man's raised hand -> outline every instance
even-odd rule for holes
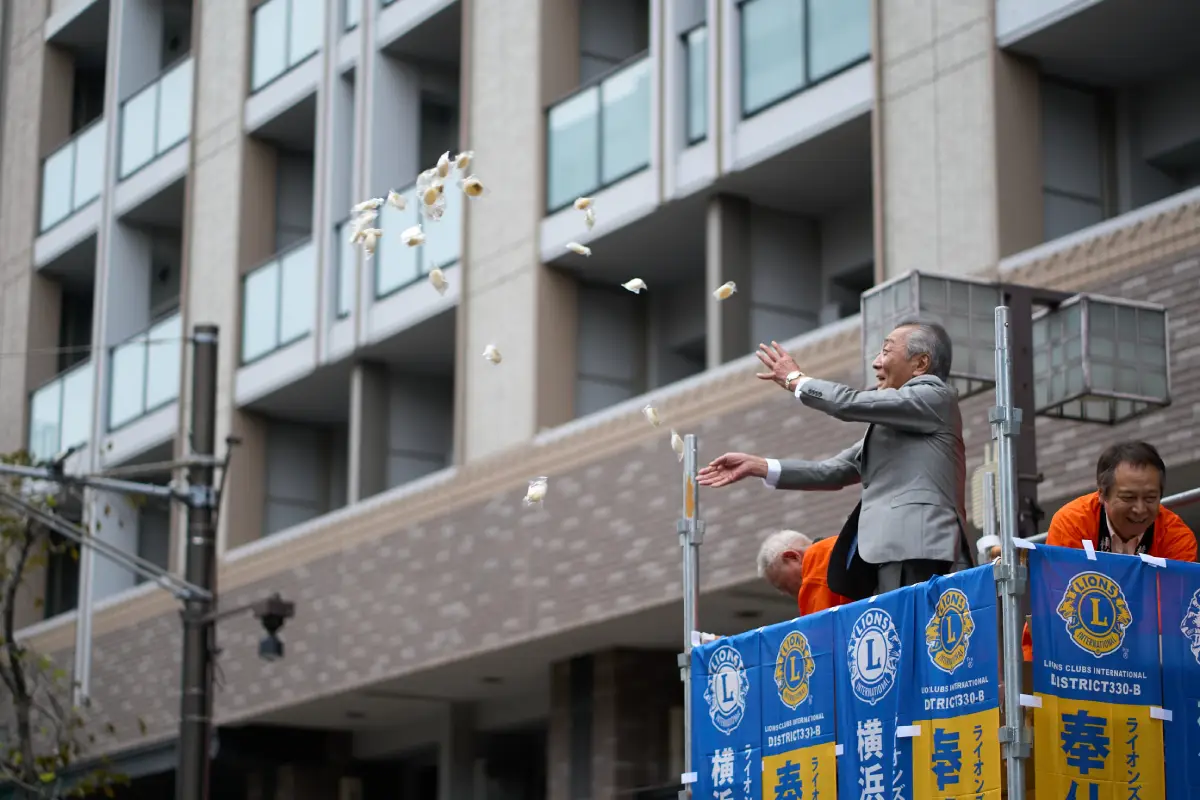
[[[765,458],[742,453],[725,453],[697,472],[699,485],[717,488],[729,485],[748,477],[767,478],[767,463]]]

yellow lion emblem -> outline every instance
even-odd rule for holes
[[[1111,578],[1098,572],[1089,571],[1078,574],[1071,579],[1056,610],[1075,644],[1097,658],[1113,653],[1122,646],[1126,630],[1133,622],[1131,610],[1119,584]]]
[[[779,648],[774,676],[780,699],[785,705],[794,710],[811,695],[810,677],[816,669],[810,645],[806,637],[798,631],[792,631],[784,639]]]
[[[942,671],[952,674],[966,659],[970,638],[976,629],[966,595],[960,589],[947,589],[939,598],[933,614],[925,629],[925,638],[931,662]]]

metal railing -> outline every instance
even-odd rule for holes
[[[108,431],[116,430],[174,402],[179,397],[182,345],[182,320],[180,312],[176,312],[153,324],[147,329],[113,348],[111,352],[108,418]]]
[[[841,0],[835,3],[806,0],[744,0],[740,5],[740,64],[742,117],[750,117],[788,98],[861,62],[870,57],[870,0]]]
[[[123,180],[188,138],[190,134],[193,80],[193,58],[188,57],[166,71],[145,87],[121,103],[119,114],[119,158],[118,177]]]
[[[268,0],[252,11],[251,93],[261,90],[318,52],[322,42],[322,24],[325,4],[320,0]]]
[[[1160,505],[1173,510],[1177,508],[1186,507],[1193,505],[1200,504],[1200,486],[1193,489],[1165,497],[1160,501]],[[1048,533],[1044,532],[1033,536],[1029,537],[1028,541],[1035,543],[1043,543],[1047,540]]]
[[[547,213],[553,213],[570,205],[577,197],[594,193],[647,168],[650,164],[651,142],[651,88],[652,64],[646,52],[583,86],[550,107],[547,113],[546,181]]]
[[[245,274],[242,283],[242,319],[241,364],[249,364],[310,335],[314,327],[316,295],[315,272],[316,264],[314,243],[310,237],[273,256],[269,261]]]
[[[708,110],[708,31],[706,23],[702,23],[682,35],[686,63],[685,78],[686,92],[685,107],[686,141],[689,146],[699,143],[707,138]]]
[[[39,232],[43,233],[69,217],[99,197],[103,185],[106,133],[105,118],[101,117],[79,131],[69,141],[43,160],[42,169],[40,223]]]
[[[461,254],[462,235],[461,214],[465,199],[461,190],[456,186],[447,186],[444,191],[446,207],[441,220],[432,222],[419,215],[419,199],[413,185],[399,192],[407,199],[405,211],[400,211],[386,204],[381,208],[378,224],[384,233],[374,254],[374,295],[376,300],[383,299],[421,279],[435,268],[444,268],[458,262]],[[425,243],[417,247],[409,247],[399,237],[405,229],[419,224],[426,237]]]
[[[49,459],[66,449],[86,443],[90,439],[93,386],[93,366],[91,360],[86,360],[63,372],[33,392],[30,398],[29,452],[34,462]]]

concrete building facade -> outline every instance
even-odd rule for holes
[[[96,471],[160,463],[186,454],[191,375],[185,334],[198,322],[220,326],[219,439],[238,437],[222,499],[219,558],[222,604],[238,605],[277,591],[298,605],[280,662],[259,662],[254,619],[221,621],[217,772],[224,798],[589,798],[672,796],[682,767],[682,688],[678,678],[680,469],[665,431],[697,433],[703,460],[729,450],[823,458],[862,435],[856,425],[829,422],[754,381],[751,352],[760,340],[787,342],[806,373],[861,384],[860,293],[913,269],[1159,302],[1171,311],[1172,404],[1114,429],[1038,418],[1039,494],[1046,512],[1090,488],[1096,455],[1113,438],[1148,438],[1170,464],[1168,492],[1200,482],[1200,381],[1200,207],[1200,63],[1187,33],[1200,26],[1200,10],[1169,0],[274,0],[24,0],[0,17],[4,112],[0,128],[0,448],[44,459],[69,450],[68,469]],[[67,665],[82,663],[74,651],[80,586],[94,597],[89,694],[119,735],[105,745],[150,797],[169,784],[178,717],[180,624],[175,600],[111,564],[58,560],[33,579],[21,610],[29,643]],[[702,628],[724,634],[793,616],[795,603],[759,583],[752,559],[759,539],[784,525],[821,537],[837,533],[858,492],[774,493],[749,485],[703,494]],[[384,210],[380,248],[371,260],[346,242],[351,204],[411,184],[444,151],[471,150],[490,195],[470,201],[450,186],[446,215],[415,250],[398,241],[416,213]],[[183,570],[179,511],[112,495],[66,511],[102,524],[95,534],[173,570]],[[970,468],[982,463],[989,397],[964,402]],[[551,477],[543,509],[521,506],[527,480]],[[594,196],[594,230],[570,203]],[[440,267],[451,287],[440,295],[425,278]],[[710,292],[731,279],[740,291],[721,303]],[[651,401],[665,426],[649,427],[639,409]],[[619,286],[636,276],[650,287],[638,296]],[[499,366],[480,358],[489,343],[504,353]],[[566,250],[572,240],[594,249],[589,259]]]

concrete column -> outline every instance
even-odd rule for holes
[[[709,200],[706,223],[707,349],[707,368],[713,368],[748,353],[753,345],[751,341],[751,299],[753,295],[751,283],[750,220],[750,204],[744,199],[726,195],[716,195]],[[719,301],[711,293],[730,279],[737,284],[739,294],[731,301]]]
[[[1041,236],[1041,192],[1036,69],[1000,52],[995,45],[994,0],[964,0],[952,3],[893,3],[874,0],[876,96],[876,192],[883,212],[882,233],[877,238],[877,277],[892,277],[914,269],[968,275],[991,269],[1001,256],[1039,243]]]
[[[547,741],[548,773],[548,800],[613,800],[630,796],[635,788],[666,784],[678,778],[671,774],[671,708],[678,705],[682,690],[674,654],[664,651],[610,650],[552,665],[551,704]]]
[[[476,750],[475,712],[473,705],[455,703],[450,706],[444,720],[440,738],[438,754],[438,800],[475,800]]]
[[[541,264],[538,234],[545,207],[543,147],[513,147],[513,142],[542,142],[546,104],[578,84],[578,0],[474,0],[464,6],[466,28],[484,33],[471,37],[471,55],[464,67],[470,71],[470,94],[465,100],[469,144],[475,151],[480,174],[487,174],[494,185],[506,187],[506,203],[472,203],[467,214],[459,356],[470,367],[460,372],[461,459],[472,460],[529,440],[540,428],[565,422],[572,417],[574,364],[574,280]],[[492,368],[479,357],[488,343],[496,344],[505,358],[502,367]]]
[[[389,416],[389,374],[386,366],[363,362],[355,365],[352,372],[350,390],[349,461],[347,498],[349,503],[355,503],[387,489],[387,476]]]
[[[89,517],[93,535],[127,553],[137,554],[138,550],[139,513],[129,496],[104,492],[91,492],[92,506]],[[91,596],[97,601],[136,586],[136,576],[124,566],[104,558],[95,558]]]

